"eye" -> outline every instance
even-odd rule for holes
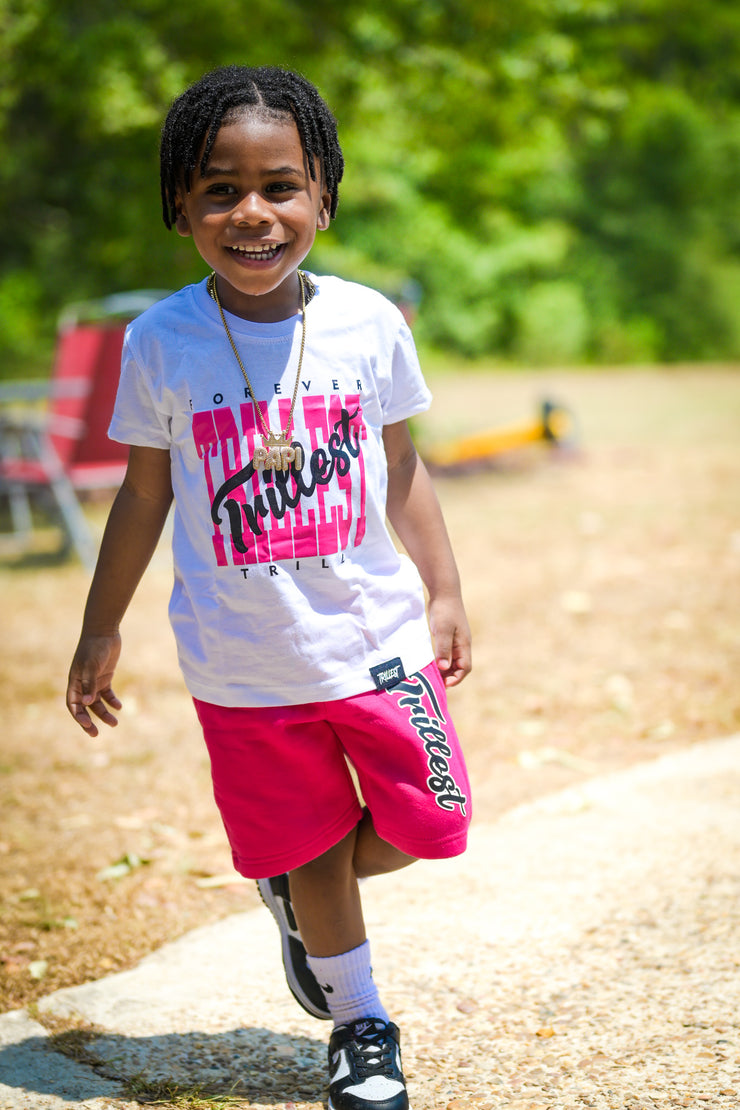
[[[208,186],[207,191],[208,194],[214,196],[230,196],[234,194],[235,190],[233,185],[223,182],[225,183],[214,183]]]
[[[267,192],[281,194],[295,193],[297,191],[298,187],[295,182],[287,181],[276,181],[267,186]]]

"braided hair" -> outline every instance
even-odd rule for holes
[[[315,87],[300,75],[292,71],[270,66],[254,67],[231,65],[215,69],[188,88],[171,105],[162,129],[160,149],[160,164],[163,219],[169,230],[177,221],[176,196],[183,187],[188,191],[195,169],[204,174],[219,130],[226,118],[242,109],[254,108],[271,115],[291,117],[296,125],[312,179],[316,180],[316,160],[322,168],[326,187],[331,196],[330,217],[335,217],[338,200],[338,187],[343,174],[344,162],[334,117]]]

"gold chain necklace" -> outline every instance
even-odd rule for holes
[[[296,377],[288,419],[285,429],[276,433],[271,430],[262,415],[250,380],[230,330],[218,295],[215,271],[208,277],[207,288],[208,292],[218,307],[225,332],[244,378],[261,428],[262,447],[255,447],[252,460],[255,471],[261,468],[288,471],[292,465],[296,471],[303,467],[303,451],[300,444],[288,442],[288,437],[293,422],[293,418],[299,387],[306,340],[306,285],[307,279],[301,270],[297,270],[301,294],[302,336]]]

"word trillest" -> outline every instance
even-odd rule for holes
[[[450,761],[452,750],[447,743],[447,736],[443,727],[446,722],[432,686],[422,671],[414,675],[393,687],[389,692],[399,698],[399,705],[408,709],[410,721],[426,751],[429,774],[427,785],[435,797],[436,804],[448,812],[458,806],[462,815],[466,813],[467,796],[462,793],[451,772]],[[429,714],[424,701],[431,707],[433,716]]]

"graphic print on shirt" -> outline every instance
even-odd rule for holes
[[[209,499],[214,553],[217,566],[240,566],[336,554],[361,543],[365,532],[366,479],[361,440],[368,438],[358,394],[303,397],[296,408],[291,440],[302,443],[304,457],[302,470],[255,470],[252,460],[254,448],[263,444],[251,400],[239,405],[238,412],[226,405],[193,413],[192,432],[197,454],[201,461]],[[284,428],[288,422],[290,402],[280,400],[277,422]],[[267,405],[260,401],[261,417],[269,424]]]

